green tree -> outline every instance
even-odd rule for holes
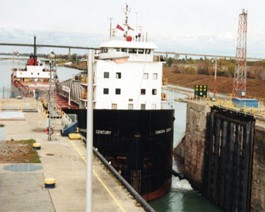
[[[169,57],[166,62],[166,63],[170,68],[173,62],[173,58]]]
[[[72,54],[71,59],[72,61],[76,61],[77,59],[77,54]]]

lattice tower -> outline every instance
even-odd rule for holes
[[[239,15],[238,32],[237,44],[236,53],[236,65],[234,74],[233,89],[233,95],[236,96],[245,96],[246,94],[246,70],[247,66],[246,62],[247,44],[247,11],[243,10],[241,14]]]

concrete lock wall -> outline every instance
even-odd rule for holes
[[[255,135],[254,149],[253,158],[252,182],[251,199],[251,211],[265,211],[265,128],[259,127],[256,126]]]
[[[209,106],[204,103],[200,102],[195,102],[189,101],[187,105],[186,129],[185,142],[185,147],[184,168],[184,172],[185,178],[189,181],[193,188],[200,191],[202,190],[202,183],[204,159],[205,139],[206,133],[207,115],[211,110]]]
[[[203,193],[203,180],[205,168],[205,162],[204,157],[206,153],[205,150],[205,142],[207,134],[207,118],[211,111],[211,108],[207,105],[200,102],[189,101],[187,105],[187,114],[186,133],[184,143],[184,172],[185,178],[189,181],[193,188]],[[249,158],[251,166],[250,175],[250,208],[246,208],[246,210],[255,211],[265,211],[265,191],[264,193],[265,184],[265,127],[264,122],[260,125],[264,127],[257,126],[256,122],[255,130],[254,143],[252,151],[253,155]]]

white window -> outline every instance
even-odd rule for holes
[[[106,48],[101,48],[101,52],[103,53],[107,53],[108,51],[108,49]]]
[[[141,104],[141,110],[145,110],[146,106],[145,104]]]
[[[121,51],[127,53],[127,48],[122,48]]]
[[[128,105],[128,109],[131,110],[133,109],[133,104],[129,103]]]
[[[152,109],[156,109],[156,104],[152,104]]]
[[[109,72],[104,72],[104,78],[109,78]]]
[[[116,103],[112,103],[112,109],[117,109],[117,104]]]
[[[144,53],[144,49],[138,49],[138,54],[143,54]]]
[[[103,90],[103,94],[109,94],[109,89],[108,88],[104,88]]]
[[[158,77],[158,74],[157,73],[153,73],[153,78],[155,81]]]
[[[145,54],[150,54],[151,53],[151,49],[146,49],[145,52]]]
[[[143,79],[148,79],[148,75],[149,77],[148,73],[144,73],[143,75]]]
[[[132,48],[134,49],[129,49],[129,53],[132,54],[136,54],[137,53],[137,49],[136,49]]]
[[[116,95],[120,95],[121,94],[121,90],[122,89],[119,88],[115,89],[115,93]]]
[[[116,79],[121,79],[121,72],[116,72]]]

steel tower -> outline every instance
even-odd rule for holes
[[[248,12],[243,9],[242,13],[239,15],[238,32],[237,42],[236,55],[236,65],[234,74],[233,89],[233,96],[237,96],[241,97],[246,95],[246,56],[247,50],[246,52],[247,46],[247,13]]]

